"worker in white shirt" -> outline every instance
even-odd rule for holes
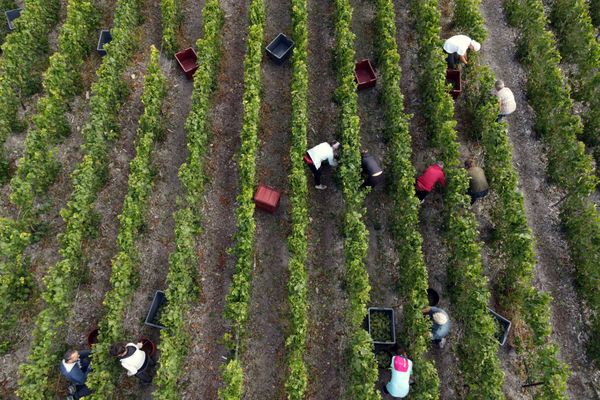
[[[513,113],[516,109],[516,102],[513,94],[511,90],[504,86],[504,82],[501,80],[495,81],[496,94],[499,100],[500,106],[500,111],[496,122],[501,122],[504,117]]]
[[[337,162],[335,159],[338,150],[340,146],[339,142],[334,141],[330,143],[324,142],[308,150],[304,156],[304,161],[314,175],[315,183],[315,188],[321,190],[326,189],[326,186],[321,183],[321,171],[322,163],[326,161],[328,162],[330,166],[337,166]]]
[[[411,360],[406,357],[406,353],[402,355],[396,355],[392,357],[391,368],[391,379],[384,388],[384,393],[391,395],[394,398],[404,398],[408,395],[410,387],[413,364]]]
[[[138,344],[121,342],[111,345],[109,352],[110,354],[118,359],[123,367],[127,370],[127,376],[131,376],[135,375],[140,381],[141,384],[151,384],[152,379],[148,373],[148,368],[153,366],[156,364],[147,353],[142,350],[143,343],[136,343]]]
[[[444,42],[443,49],[447,56],[448,69],[452,70],[456,69],[456,65],[460,63],[468,64],[467,55],[468,50],[479,51],[481,47],[480,43],[465,35],[456,35],[451,37]]]

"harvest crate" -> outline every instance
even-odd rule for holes
[[[294,42],[290,39],[283,33],[279,33],[274,40],[272,40],[266,48],[266,51],[269,57],[278,64],[282,64],[289,56],[294,45]]]
[[[166,297],[163,291],[156,291],[152,302],[146,318],[144,324],[155,328],[162,329],[166,328],[162,325],[160,325],[160,316],[162,309],[167,302]]]
[[[460,70],[446,70],[446,82],[452,86],[450,93],[455,100],[462,92],[461,83],[461,74]]]
[[[496,336],[501,346],[504,346],[506,342],[510,329],[511,325],[511,321],[507,320],[507,319],[488,308],[489,312],[491,313],[494,318],[498,328]]]
[[[355,79],[358,85],[359,90],[375,86],[376,85],[377,77],[375,71],[373,67],[368,59],[363,59],[355,64]]]
[[[93,327],[87,334],[87,343],[90,348],[95,344],[98,342],[98,338],[99,330],[97,327]]]
[[[142,343],[142,347],[141,350],[145,352],[149,357],[153,357],[156,352],[156,346],[153,341],[145,337],[143,337],[138,340],[138,342]]]
[[[384,308],[370,307],[368,310],[368,331],[372,338],[375,345],[392,345],[396,343],[395,328],[395,321],[394,310],[391,308]],[[378,320],[383,319],[379,316],[383,316],[387,322],[387,332],[378,332],[383,327],[378,326]]]
[[[16,8],[18,9],[9,10],[5,12],[7,22],[8,30],[12,32],[15,28],[13,21],[19,17],[22,10],[21,8]]]
[[[103,57],[107,54],[105,48],[104,50],[104,45],[108,43],[112,40],[112,37],[109,30],[102,30],[100,33],[98,42],[97,47],[97,51],[99,55]]]
[[[280,192],[275,189],[265,185],[259,185],[254,198],[255,203],[257,208],[264,210],[271,213],[274,213],[278,207],[280,200]]]
[[[192,79],[194,74],[198,67],[197,62],[197,56],[194,50],[190,47],[179,52],[174,55],[179,65],[183,71],[186,75],[187,79]]]

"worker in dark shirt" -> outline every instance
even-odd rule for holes
[[[381,182],[383,178],[383,172],[382,170],[373,156],[369,154],[367,150],[363,150],[361,153],[361,163],[362,171],[364,179],[364,186],[369,186],[373,188]]]
[[[477,199],[485,197],[488,193],[489,187],[485,174],[482,168],[478,167],[473,160],[466,160],[465,163],[465,168],[466,168],[470,178],[470,184],[468,192],[471,198],[471,205],[475,203]]]
[[[71,384],[68,389],[69,393],[68,400],[76,400],[92,394],[85,384],[90,370],[90,357],[91,351],[78,351],[70,349],[64,355],[60,365],[60,372]]]

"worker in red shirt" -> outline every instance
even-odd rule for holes
[[[415,187],[417,196],[422,203],[424,202],[424,198],[431,192],[438,182],[442,187],[445,187],[445,176],[443,170],[443,164],[440,160],[434,164],[428,167],[421,176],[417,178]]]

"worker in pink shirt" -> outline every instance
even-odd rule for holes
[[[433,189],[438,182],[442,187],[445,187],[445,176],[443,170],[443,164],[440,160],[434,164],[428,167],[421,176],[417,178],[415,187],[416,189],[416,195],[423,204],[424,199]]]

